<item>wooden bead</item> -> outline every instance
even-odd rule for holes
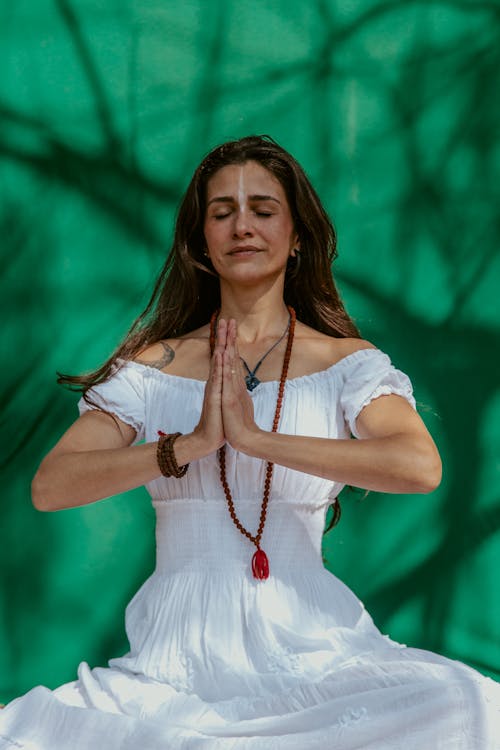
[[[189,463],[181,467],[178,466],[174,451],[174,442],[182,433],[178,432],[171,434],[166,434],[158,430],[159,438],[157,448],[157,462],[161,472],[164,476],[180,478],[186,474],[189,466]]]
[[[272,462],[267,462],[264,485],[264,490],[259,523],[257,534],[253,535],[243,526],[237,517],[230,489],[226,478],[225,455],[225,445],[218,450],[220,473],[220,479],[225,495],[230,515],[235,525],[242,534],[255,544],[258,552],[263,553],[257,558],[268,560],[260,547],[260,542],[263,532],[266,519],[274,465]],[[281,374],[274,418],[271,432],[277,432],[284,395],[285,384],[288,372],[294,335],[296,318],[295,311],[291,306],[287,306],[290,315],[290,319],[287,343]],[[211,317],[210,324],[210,348],[212,356],[214,351],[216,335],[216,324],[220,310],[215,310]],[[254,562],[257,559],[254,554],[252,566],[255,577],[267,578],[269,572],[265,565],[266,575],[256,575],[256,568]]]

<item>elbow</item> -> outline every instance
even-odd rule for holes
[[[38,510],[41,511],[47,510],[46,505],[44,501],[43,482],[41,481],[39,476],[40,470],[38,470],[33,479],[31,485],[31,497],[33,506]]]
[[[442,479],[442,463],[438,452],[435,448],[423,456],[419,466],[418,475],[416,478],[416,487],[414,491],[423,494],[429,494],[438,488]]]
[[[33,506],[38,510],[44,512],[50,511],[54,509],[51,505],[50,500],[49,484],[48,484],[45,470],[42,463],[34,476],[31,485],[31,497]]]

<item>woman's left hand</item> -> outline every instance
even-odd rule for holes
[[[253,440],[260,429],[255,423],[253,403],[246,387],[242,366],[236,342],[237,329],[235,319],[229,319],[226,346],[223,356],[222,412],[223,425],[226,441],[235,449],[244,452],[249,440]]]

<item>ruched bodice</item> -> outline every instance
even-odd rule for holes
[[[217,455],[213,454],[192,463],[182,479],[160,477],[147,485],[156,513],[156,569],[131,600],[125,614],[130,651],[104,668],[80,664],[77,680],[52,692],[38,686],[0,712],[0,750],[24,747],[34,750],[166,750],[403,750],[499,750],[500,689],[497,684],[464,665],[429,652],[406,647],[381,634],[357,596],[322,565],[321,546],[326,510],[343,484],[275,465],[262,546],[269,558],[270,577],[263,581],[253,578],[250,563],[255,547],[234,527],[220,482]],[[279,432],[332,439],[358,437],[356,419],[363,407],[379,396],[396,393],[415,407],[410,380],[379,349],[363,349],[348,356],[325,370],[287,381]],[[119,361],[110,379],[89,392],[92,405],[80,400],[80,411],[98,407],[114,414],[136,430],[136,442],[157,440],[158,431],[189,433],[199,420],[205,384],[201,381],[170,375],[139,363]],[[258,528],[266,463],[226,447],[226,473],[239,519],[254,534]],[[271,430],[278,384],[264,381],[251,393],[256,422],[264,430]]]
[[[182,498],[154,502],[157,515],[156,533],[157,551],[156,570],[163,575],[184,570],[221,571],[238,566],[240,575],[249,572],[249,560],[255,550],[251,542],[244,538],[230,520],[226,504],[221,499],[211,500],[190,498],[189,504]],[[273,498],[272,507],[269,511],[262,539],[262,545],[268,555],[274,576],[278,576],[288,570],[292,576],[298,565],[303,569],[310,569],[313,575],[322,567],[321,544],[324,525],[325,505],[307,506],[302,502]],[[246,528],[255,529],[261,498],[238,503],[238,517]]]

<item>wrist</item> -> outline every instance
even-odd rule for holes
[[[217,451],[225,441],[216,443],[212,440],[208,440],[196,426],[193,432],[184,434],[176,440],[176,448],[179,443],[179,454],[182,454],[181,458],[186,455],[189,456],[189,460],[197,460],[205,457]]]
[[[261,448],[262,440],[268,433],[256,426],[254,429],[248,429],[239,435],[236,444],[231,443],[233,448],[238,451],[252,457],[261,457],[259,447]]]
[[[194,432],[183,434],[177,438],[174,444],[174,449],[177,462],[180,466],[203,457],[209,453],[204,448],[203,440],[194,430]]]

